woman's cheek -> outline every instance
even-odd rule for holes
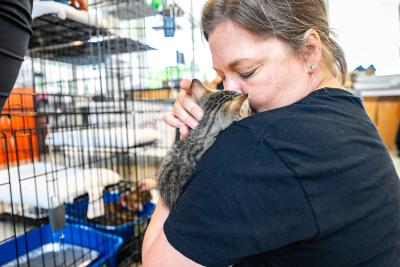
[[[261,106],[260,103],[253,99],[249,99],[249,103],[252,109],[257,110],[255,111],[259,112],[263,111]]]

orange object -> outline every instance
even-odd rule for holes
[[[37,130],[36,114],[34,108],[34,97],[35,95],[32,88],[14,88],[4,107],[2,112],[0,115],[0,164],[11,164],[16,162],[25,160],[30,161],[39,157]]]
[[[371,119],[375,124],[382,139],[389,150],[393,150],[395,146],[395,140],[399,122],[400,106],[400,97],[396,96],[390,97],[384,96],[386,97],[367,97],[363,98],[364,105],[367,112]]]
[[[76,6],[76,2],[80,3],[79,4],[79,9],[81,10],[88,11],[88,5],[86,0],[71,0],[71,4],[74,6]]]
[[[398,128],[399,118],[399,97],[381,97],[378,103],[378,118],[377,127],[380,134],[386,145],[389,150],[393,150],[395,146],[396,133]]]

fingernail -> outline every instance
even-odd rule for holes
[[[204,114],[203,112],[200,112],[198,117],[200,117],[197,119],[201,120],[203,118]]]
[[[192,130],[193,129],[197,127],[199,123],[197,122],[192,122],[190,126],[191,126]]]

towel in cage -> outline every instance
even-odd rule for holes
[[[101,28],[108,28],[109,24],[107,20],[101,17],[97,14],[92,14],[85,11],[79,10],[71,6],[66,5],[61,3],[58,3],[54,1],[40,1],[33,4],[32,13],[32,18],[35,19],[35,18],[47,15],[55,15],[59,18],[63,20],[67,19],[81,23],[89,26],[93,26]]]
[[[0,202],[10,204],[14,209],[14,214],[22,215],[31,218],[38,219],[44,214],[38,214],[38,210],[47,210],[52,207],[52,196],[56,196],[61,201],[69,203],[76,197],[87,192],[90,200],[88,212],[88,217],[95,217],[100,215],[105,211],[102,205],[102,192],[105,186],[116,183],[122,180],[121,176],[115,172],[111,170],[103,168],[88,168],[68,167],[60,165],[54,165],[47,163],[31,163],[0,170]]]
[[[70,151],[71,152],[84,153],[92,155],[92,153],[114,153],[123,152],[127,149],[147,146],[156,143],[160,138],[160,132],[152,128],[134,129],[129,129],[122,127],[111,127],[109,128],[94,128],[71,130],[66,130],[58,132],[50,132],[46,138],[46,144],[51,147]]]

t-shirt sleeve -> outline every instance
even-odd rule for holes
[[[184,187],[183,192],[176,205],[171,211],[164,225],[164,232],[170,244],[184,255],[198,263],[207,266],[227,266],[236,263],[249,256],[277,249],[299,241],[315,237],[317,229],[312,210],[303,189],[296,176],[285,164],[271,147],[267,141],[253,134],[251,130],[237,124],[233,124],[219,135],[216,141],[205,153],[199,162],[196,169]]]

